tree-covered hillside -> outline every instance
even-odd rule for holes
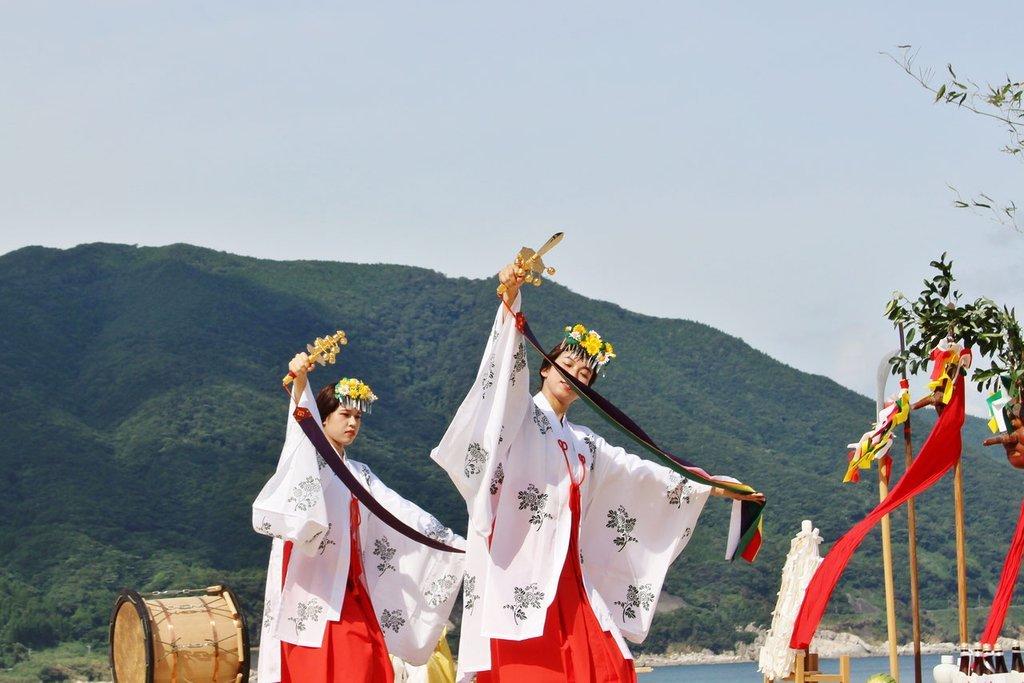
[[[313,373],[318,385],[345,373],[365,378],[381,398],[352,451],[394,488],[458,529],[465,526],[465,509],[445,474],[427,458],[474,376],[496,302],[493,281],[452,279],[424,269],[388,265],[256,260],[183,245],[158,248],[93,243],[68,250],[28,247],[0,257],[0,425],[0,646],[43,647],[61,641],[104,641],[113,596],[121,586],[150,590],[230,582],[253,614],[259,612],[268,541],[250,530],[249,504],[276,464],[287,404],[279,384],[288,358],[314,337],[343,328],[351,340],[338,366]],[[614,342],[619,358],[598,387],[668,447],[716,473],[733,475],[767,493],[766,545],[756,565],[723,562],[728,506],[712,499],[693,540],[670,574],[665,589],[684,600],[681,610],[659,616],[646,647],[659,650],[674,642],[719,649],[733,644],[736,626],[769,622],[782,561],[801,519],[812,518],[831,541],[878,501],[874,484],[841,485],[846,444],[865,430],[874,414],[872,401],[822,378],[783,365],[734,338],[700,323],[642,316],[552,284],[526,290],[524,308],[539,336],[555,342],[563,325],[580,319]],[[972,605],[990,597],[1017,511],[1019,477],[996,452],[980,448],[985,425],[972,418],[965,437]],[[922,600],[937,611],[953,603],[955,588],[950,484],[947,479],[920,501]],[[829,619],[871,633],[881,632],[878,536],[871,536],[836,593]],[[897,544],[900,599],[906,601],[905,545]],[[582,405],[572,419],[605,429]],[[928,622],[933,635],[953,636],[948,623]],[[926,419],[914,418],[919,440],[927,431]],[[897,542],[905,536],[902,516],[896,516]]]

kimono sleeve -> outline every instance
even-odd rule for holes
[[[286,438],[276,470],[255,499],[252,508],[252,526],[258,533],[293,542],[295,548],[310,556],[316,554],[318,547],[317,538],[329,528],[318,457],[315,448],[292,417],[292,406],[290,401],[287,421]],[[315,400],[308,386],[298,400],[299,406],[308,408],[319,421]]]
[[[585,573],[607,606],[611,617],[625,636],[635,642],[641,642],[647,635],[668,568],[687,544],[711,490],[709,486],[690,481],[668,468],[646,460],[607,443],[602,437],[590,432],[584,438],[593,455],[592,479],[587,494],[581,532],[581,546]]]
[[[493,518],[494,501],[497,489],[492,483],[501,479],[510,443],[521,424],[531,403],[525,345],[521,334],[515,326],[515,318],[502,307],[498,310],[475,381],[437,447],[431,453],[431,458],[445,469],[460,493],[466,501],[471,525],[481,533],[489,534]],[[514,313],[519,311],[521,296],[517,296],[511,307]]]
[[[420,665],[429,659],[446,625],[462,582],[465,554],[435,550],[406,537],[373,517],[372,523],[365,524],[362,540],[367,586],[390,652],[413,664]],[[428,536],[460,549],[465,549],[465,541],[431,515],[386,486],[364,465],[352,462],[353,468],[363,476],[372,495],[403,521]]]

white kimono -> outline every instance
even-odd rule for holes
[[[570,524],[568,459],[577,479],[586,471],[581,489],[580,558],[567,558],[582,563],[585,590],[601,627],[613,636],[625,657],[631,657],[622,636],[639,643],[646,637],[668,567],[686,545],[711,489],[612,445],[588,428],[558,420],[542,393],[530,398],[525,344],[510,315],[499,309],[475,383],[432,456],[447,472],[466,501],[469,514],[468,544],[458,678],[491,668],[489,638],[520,640],[542,636],[547,608],[552,602],[569,545]]]
[[[350,492],[319,455],[291,415],[294,405],[289,406],[286,438],[277,469],[253,503],[253,527],[257,532],[274,537],[268,568],[262,627],[258,677],[261,683],[280,682],[280,641],[319,648],[328,622],[340,619],[350,562]],[[393,530],[360,505],[360,545],[367,589],[390,652],[416,665],[428,661],[452,610],[464,570],[464,555],[431,549]],[[346,459],[347,466],[362,478],[371,494],[404,522],[431,537],[461,549],[465,541],[433,517],[383,484],[365,464]],[[281,587],[284,541],[293,541],[285,586]],[[320,420],[312,393],[308,386],[298,402]]]

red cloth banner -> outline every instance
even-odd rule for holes
[[[1014,536],[1005,559],[1001,576],[986,625],[980,642],[994,645],[1002,629],[1008,609],[1012,599],[1019,573],[1022,557],[1024,553],[1024,501],[1023,501]]]
[[[812,639],[834,590],[851,557],[869,532],[884,516],[933,485],[959,460],[962,450],[961,432],[965,416],[964,399],[964,381],[962,376],[958,376],[952,397],[914,461],[884,500],[834,544],[818,568],[809,585],[796,620],[790,646],[795,649],[806,649]]]

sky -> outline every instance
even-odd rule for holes
[[[777,359],[873,396],[876,365],[898,340],[881,313],[893,289],[916,293],[932,259],[948,250],[965,293],[1017,304],[1024,290],[1014,266],[1024,237],[986,218],[953,208],[950,187],[1020,201],[1021,164],[1000,152],[1007,134],[991,121],[939,104],[879,52],[912,43],[919,63],[941,76],[947,62],[983,83],[1021,75],[1015,4],[1005,3],[443,2],[192,2],[0,0],[0,254],[32,243],[60,247],[98,241],[158,245],[185,242],[262,258],[383,262],[425,266],[453,276],[483,277],[494,273],[524,245],[537,246],[558,229],[567,236],[550,258],[560,284],[641,313],[701,321],[737,336]],[[972,412],[983,412],[981,396],[972,398]]]

